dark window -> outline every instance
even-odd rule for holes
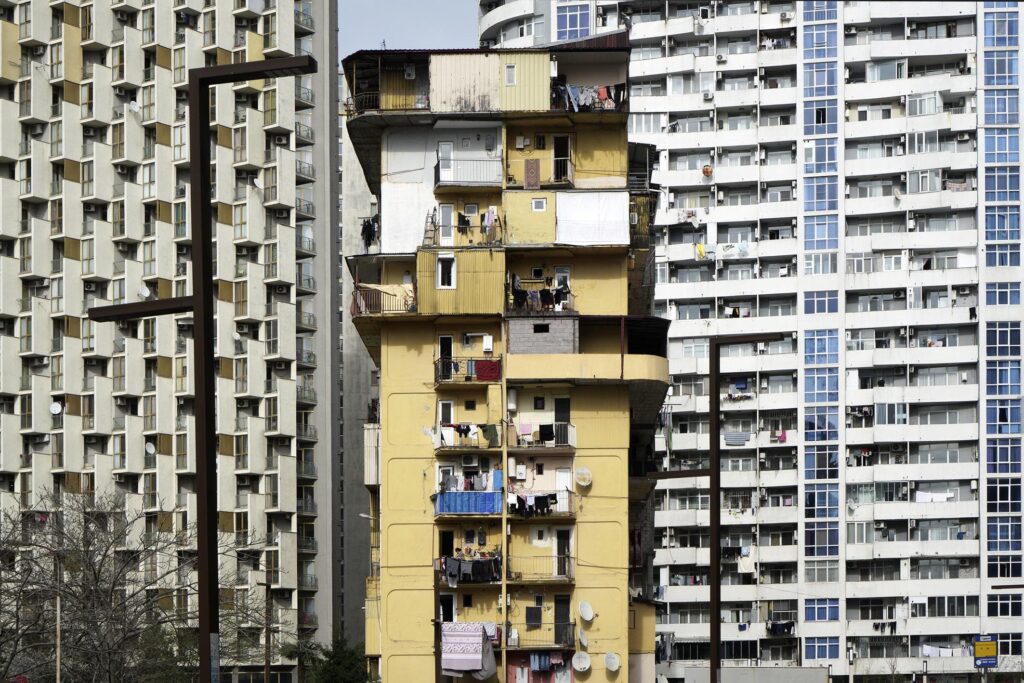
[[[533,324],[533,332],[536,334],[545,333],[549,333],[550,329],[550,324]]]

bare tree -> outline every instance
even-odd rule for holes
[[[0,680],[8,680],[17,675],[34,676],[46,670],[46,658],[39,655],[48,647],[46,603],[46,595],[34,557],[21,554],[22,527],[18,520],[0,519]]]

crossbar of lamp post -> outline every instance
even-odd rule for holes
[[[318,67],[315,58],[304,55],[284,58],[190,69],[188,85],[190,166],[190,213],[193,242],[192,296],[92,308],[88,312],[90,319],[97,321],[121,321],[190,311],[194,313],[194,346],[197,520],[199,661],[199,683],[219,682],[219,594],[217,526],[217,463],[215,405],[214,309],[210,138],[211,132],[209,87],[213,85],[260,79],[315,73]]]
[[[784,335],[777,333],[763,334],[712,336],[709,341],[709,430],[710,434],[709,471],[698,474],[690,472],[689,476],[709,476],[709,495],[711,511],[709,548],[710,562],[709,572],[710,622],[709,683],[720,683],[721,654],[721,524],[719,507],[721,496],[720,442],[721,403],[720,380],[720,352],[722,346],[742,344],[764,343],[783,339]]]

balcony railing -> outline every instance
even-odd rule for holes
[[[451,186],[456,187],[464,186],[501,187],[503,176],[502,159],[446,159],[435,164],[434,173],[435,187]]]
[[[400,285],[367,285],[357,285],[353,292],[351,307],[352,316],[388,313],[404,313],[416,311],[416,298],[413,288]]]
[[[529,316],[536,315],[546,316],[562,314],[572,314],[576,312],[575,300],[573,293],[563,286],[550,287],[530,281],[519,280],[519,286],[512,286],[510,300],[506,307],[506,313],[513,315]]]
[[[521,622],[509,622],[507,645],[509,649],[551,648],[573,648],[575,644],[575,621],[560,623],[542,623],[538,625]]]
[[[575,514],[575,500],[571,491],[566,490],[558,491],[538,491],[521,489],[515,492],[516,503],[509,502],[508,509],[510,515],[525,518],[529,518],[549,516],[571,516]]]
[[[435,373],[435,383],[464,383],[468,382],[491,383],[500,382],[502,374],[502,363],[501,358],[476,358],[455,357],[436,359],[434,363]]]
[[[576,429],[573,423],[551,423],[531,424],[521,423],[515,426],[515,439],[514,448],[549,448],[553,447],[570,448],[576,448]]]
[[[500,491],[445,491],[435,494],[434,499],[435,515],[500,515],[505,494]]]
[[[568,582],[574,579],[575,559],[572,555],[545,555],[531,557],[511,556],[507,558],[507,579],[511,582],[535,582],[539,583],[550,582]]]
[[[446,425],[438,427],[433,434],[433,444],[435,449],[486,448],[501,448],[502,424],[466,424],[464,425]]]
[[[458,577],[458,584],[469,583],[500,583],[503,562],[501,557],[471,558],[444,556],[434,563],[440,575],[439,579],[442,586],[448,586],[448,576]]]

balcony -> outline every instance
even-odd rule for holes
[[[516,496],[517,502],[508,506],[510,516],[526,519],[532,519],[536,517],[573,517],[575,513],[575,500],[572,492],[567,490],[557,491],[540,491],[517,489]]]
[[[485,516],[501,514],[504,495],[503,491],[443,491],[433,495],[435,516]]]
[[[301,514],[314,515],[317,513],[317,505],[314,499],[308,498],[300,498],[296,500],[296,511]]]
[[[501,556],[472,558],[443,556],[435,562],[435,568],[439,569],[439,584],[443,587],[449,585],[448,576],[458,576],[458,584],[492,584],[501,582],[502,560]]]
[[[565,288],[549,287],[545,283],[519,279],[517,287],[513,284],[512,293],[512,299],[506,306],[506,314],[510,316],[540,316],[549,317],[553,315],[575,315],[577,311],[573,294]]]
[[[534,625],[523,622],[509,622],[509,626],[507,638],[507,649],[555,648],[570,649],[575,646],[575,622],[553,623]]]
[[[364,473],[364,486],[379,486],[381,481],[380,464],[380,441],[381,431],[379,423],[365,423],[363,427]]]
[[[514,444],[510,445],[510,449],[514,450],[567,449],[576,449],[576,426],[571,423],[551,423],[534,425],[521,423],[514,426],[516,431]]]
[[[502,161],[498,159],[446,159],[435,164],[434,171],[434,181],[435,189],[448,187],[455,188],[500,188],[503,180]]]
[[[500,358],[476,358],[455,357],[451,358],[440,358],[434,361],[434,367],[435,385],[454,383],[462,384],[467,383],[475,384],[500,383],[502,375],[502,364]]]
[[[471,449],[496,449],[501,447],[502,424],[457,424],[455,425],[444,425],[436,428],[432,437],[435,450],[439,451]]]
[[[416,302],[415,293],[412,286],[396,285],[359,284],[354,288],[350,311],[354,317],[368,315],[416,313]]]
[[[510,159],[508,169],[508,188],[525,188],[527,183],[526,179],[531,176],[537,179],[536,185],[541,188],[573,188],[575,181],[575,170],[573,162],[568,158],[549,158],[545,159]]]
[[[556,555],[554,556],[535,556],[531,557],[509,556],[507,567],[507,578],[510,583],[570,583],[574,580],[575,558],[570,555]]]

